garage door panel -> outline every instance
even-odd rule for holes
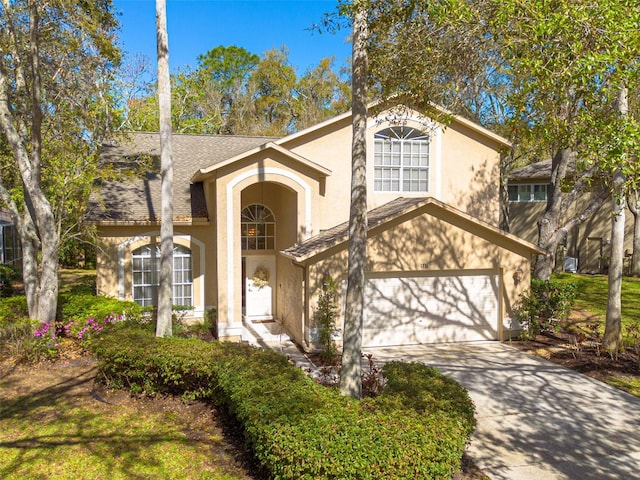
[[[365,313],[363,339],[363,346],[376,346],[497,339],[498,295],[497,275],[475,275],[471,276],[428,277],[401,277],[368,279],[365,294]]]

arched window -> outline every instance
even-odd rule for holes
[[[158,245],[147,245],[134,250],[132,254],[133,264],[133,300],[143,306],[157,305],[160,264],[160,250]],[[173,305],[193,306],[192,256],[190,248],[178,245],[174,247],[173,258]]]
[[[428,192],[429,163],[429,136],[422,131],[409,127],[390,127],[374,134],[374,191],[385,192]]]
[[[244,208],[241,213],[241,248],[244,250],[275,250],[275,217],[269,208],[259,204],[253,204]]]

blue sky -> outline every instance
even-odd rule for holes
[[[260,55],[267,50],[286,46],[289,51],[289,61],[300,75],[317,64],[323,57],[334,56],[336,69],[345,63],[351,52],[351,47],[347,40],[350,32],[344,29],[335,34],[311,32],[309,27],[320,20],[324,13],[334,12],[337,2],[333,0],[167,0],[167,17],[169,40],[169,58],[171,71],[188,66],[195,67],[198,56],[219,45],[235,45]],[[155,0],[114,0],[115,7],[120,13],[119,20],[121,24],[120,45],[127,54],[141,53],[149,57],[151,65],[155,68],[156,43],[155,36]]]

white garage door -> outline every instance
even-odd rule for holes
[[[398,277],[372,278],[368,279],[365,291],[365,308],[363,336],[363,346],[385,346],[443,342],[490,340],[497,339],[499,285],[497,273],[484,275],[463,275],[440,277]]]

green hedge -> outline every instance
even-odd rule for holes
[[[100,367],[112,386],[127,388],[136,393],[168,393],[206,400],[226,407],[241,423],[247,442],[269,477],[275,479],[381,479],[450,478],[459,468],[465,444],[475,425],[472,403],[464,389],[435,370],[418,364],[392,363],[384,369],[389,383],[380,397],[358,401],[343,397],[335,390],[317,384],[279,353],[240,345],[179,338],[157,339],[144,327],[121,323],[112,325],[90,341],[90,348],[99,359]]]
[[[123,315],[129,317],[137,317],[141,316],[143,309],[136,302],[124,301],[109,297],[102,296],[98,296],[88,293],[64,293],[59,295],[57,318],[62,321],[74,320],[83,322],[89,318],[93,318],[100,320],[112,315]]]

